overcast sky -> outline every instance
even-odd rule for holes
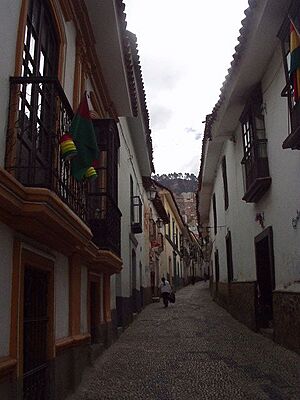
[[[211,112],[218,99],[221,87],[230,65],[241,26],[241,21],[245,16],[243,12],[248,6],[248,0],[216,0],[212,1],[196,0],[125,0],[128,29],[137,35],[139,52],[145,85],[147,104],[150,115],[150,125],[154,148],[154,162],[156,173],[187,172],[198,174],[200,164],[201,146],[205,116]]]

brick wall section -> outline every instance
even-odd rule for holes
[[[300,294],[292,292],[275,291],[273,294],[273,302],[274,324],[274,340],[278,343],[287,347],[299,353],[300,353]]]

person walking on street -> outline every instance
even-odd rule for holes
[[[168,307],[169,300],[169,296],[172,291],[172,289],[169,282],[163,277],[161,279],[160,289],[160,293],[163,299],[164,307]]]

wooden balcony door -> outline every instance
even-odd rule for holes
[[[19,110],[19,123],[21,128],[18,134],[18,143],[17,154],[18,162],[17,177],[24,185],[31,186],[40,186],[51,179],[50,176],[52,160],[51,147],[53,137],[51,136],[55,133],[56,115],[55,93],[53,91],[53,86],[46,84],[35,84],[29,83],[20,85]],[[56,29],[51,12],[50,7],[47,0],[31,0],[29,4],[25,31],[23,55],[22,69],[21,76],[25,78],[57,77],[58,71],[58,65],[59,43],[57,36]]]

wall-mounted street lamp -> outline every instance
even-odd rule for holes
[[[152,186],[148,188],[147,192],[147,196],[148,200],[152,200],[151,201],[155,199],[156,195],[157,192],[155,187],[153,186]]]

